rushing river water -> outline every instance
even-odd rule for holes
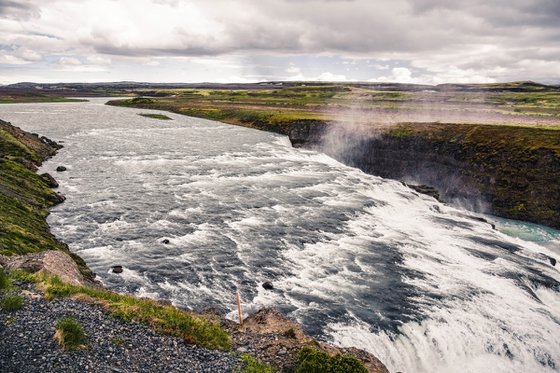
[[[553,268],[548,256],[560,259],[560,232],[534,225],[496,219],[498,230],[466,213],[417,194],[398,182],[367,175],[317,152],[291,148],[287,137],[194,118],[170,114],[174,121],[162,121],[138,116],[139,110],[103,106],[105,100],[95,99],[87,103],[0,105],[0,118],[22,128],[64,142],[65,148],[42,168],[57,177],[67,201],[53,209],[48,221],[54,233],[76,251],[111,289],[173,301],[175,305],[196,309],[215,307],[234,317],[234,292],[239,288],[246,312],[267,306],[275,307],[301,322],[309,334],[346,346],[356,346],[373,352],[394,372],[560,372],[560,264]],[[118,264],[125,266],[122,274],[112,274],[109,267]],[[276,289],[267,292],[260,284],[270,280]],[[66,165],[68,172],[55,173],[57,165]]]

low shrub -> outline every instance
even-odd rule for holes
[[[295,373],[366,373],[368,372],[363,363],[354,357],[338,354],[331,356],[326,352],[310,347],[305,347],[298,353],[298,364],[295,370]]]
[[[18,295],[6,295],[0,302],[0,308],[3,310],[10,312],[18,310],[23,307],[24,303],[24,298]]]
[[[242,373],[274,373],[275,371],[270,365],[263,363],[259,362],[258,360],[251,356],[247,354],[241,354],[242,364],[240,368],[235,372]]]
[[[11,282],[9,276],[5,273],[3,269],[0,269],[0,290],[5,291],[10,289],[11,287]]]
[[[56,329],[55,338],[62,347],[66,350],[75,350],[85,348],[85,333],[83,328],[79,321],[72,317],[66,316],[59,320],[56,325]]]

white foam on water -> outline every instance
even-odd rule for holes
[[[317,335],[343,345],[369,349],[396,372],[545,372],[560,369],[559,345],[560,301],[555,281],[560,281],[559,269],[550,265],[547,256],[560,258],[559,236],[543,227],[506,222],[497,223],[498,228],[520,237],[515,239],[491,229],[490,224],[474,220],[472,214],[440,204],[432,198],[415,192],[400,183],[370,176],[317,152],[292,148],[286,137],[175,115],[173,123],[158,123],[136,116],[137,111],[103,106],[101,100],[72,106],[72,111],[61,105],[29,105],[31,113],[19,114],[0,104],[0,114],[14,124],[57,140],[64,140],[67,146],[44,169],[51,171],[61,163],[70,170],[57,176],[68,201],[53,209],[49,221],[55,232],[86,260],[110,287],[152,297],[167,297],[183,307],[203,308],[212,302],[231,311],[227,316],[236,319],[234,301],[235,289],[242,291],[245,314],[264,306],[285,307],[298,319],[307,323],[307,315],[329,326]],[[370,294],[399,293],[391,307],[405,306],[403,322],[391,311],[385,311]],[[110,273],[111,265],[125,265],[121,275]],[[270,280],[274,282],[275,291],[263,290],[261,283]],[[153,244],[164,237],[170,240],[169,245]],[[51,113],[57,122],[46,121],[45,113]]]

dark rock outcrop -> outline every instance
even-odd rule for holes
[[[49,187],[54,188],[60,187],[59,186],[59,185],[55,178],[51,175],[48,173],[44,173],[40,175],[47,183]]]
[[[272,309],[262,309],[245,319],[241,327],[236,323],[224,319],[224,326],[231,332],[237,352],[253,354],[261,360],[273,365],[282,372],[292,372],[297,363],[297,355],[303,346],[311,346],[322,350],[332,355],[340,353],[356,357],[364,363],[369,372],[382,373],[388,373],[387,368],[376,357],[365,351],[354,348],[342,348],[318,341],[306,335],[299,324],[289,319],[276,310]]]
[[[440,201],[440,196],[438,190],[433,187],[426,185],[418,185],[406,184],[405,182],[405,185],[416,191],[416,192],[430,196],[439,201]]]
[[[550,129],[491,125],[423,123],[412,123],[362,131],[347,129],[341,124],[315,127],[310,125],[296,126],[291,130],[290,135],[293,145],[311,147],[323,152],[348,165],[359,168],[365,172],[387,178],[431,186],[438,192],[442,201],[455,203],[472,210],[489,213],[508,218],[523,220],[560,228],[560,136],[560,131]],[[337,147],[333,148],[331,143],[336,143]]]

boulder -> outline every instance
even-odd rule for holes
[[[267,290],[271,290],[274,289],[273,285],[272,283],[267,281],[262,284],[262,287]]]
[[[62,251],[53,250],[50,250],[38,253],[33,253],[20,256],[3,257],[7,259],[5,265],[5,269],[9,272],[15,270],[22,270],[31,273],[43,273],[50,276],[57,276],[64,282],[74,285],[91,285],[91,281],[88,281],[81,273],[77,264],[69,255]]]
[[[388,373],[387,369],[380,360],[368,352],[354,348],[341,348],[322,342],[317,341],[306,335],[300,325],[283,315],[277,310],[266,308],[258,311],[245,319],[242,326],[233,327],[232,336],[237,349],[245,350],[258,351],[258,355],[262,360],[281,368],[280,371],[293,371],[297,363],[297,355],[303,346],[311,346],[322,350],[332,355],[339,353],[353,356],[362,361],[369,372],[382,373]]]
[[[558,261],[554,258],[550,257],[548,257],[548,259],[553,267],[554,266],[555,266],[557,262]]]
[[[440,195],[437,189],[431,186],[425,185],[417,185],[405,184],[405,185],[419,193],[427,195],[432,197],[438,201],[441,201],[440,196]]]
[[[59,185],[57,181],[55,180],[53,176],[48,173],[44,173],[40,175],[47,183],[51,188],[57,188]]]
[[[170,243],[169,239],[165,239],[161,242],[164,244],[169,244]]]
[[[56,169],[57,172],[63,172],[67,170],[68,169],[64,166],[58,166]]]

